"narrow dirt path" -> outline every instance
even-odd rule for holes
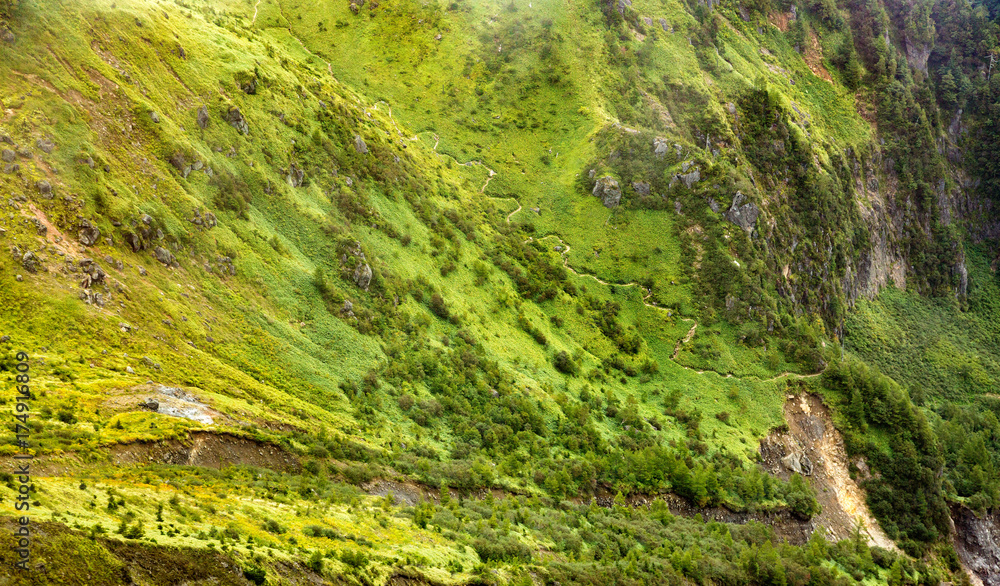
[[[262,0],[257,0],[256,4],[254,6],[254,12],[251,24],[252,27],[254,25],[258,14],[258,7]]]
[[[698,326],[697,322],[694,323],[686,335],[682,339],[677,342],[676,346],[671,358],[676,361],[676,360],[683,345],[687,343],[692,339],[695,334],[696,330]]]

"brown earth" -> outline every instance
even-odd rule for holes
[[[790,395],[783,408],[789,431],[772,433],[761,441],[760,449],[763,465],[770,473],[787,480],[795,472],[800,472],[807,477],[815,490],[823,511],[811,521],[817,526],[822,526],[833,539],[848,539],[858,527],[870,544],[897,551],[895,544],[884,533],[868,509],[863,489],[851,477],[848,470],[849,460],[840,434],[833,425],[829,409],[818,396],[812,394]],[[865,474],[868,468],[862,459],[853,462]]]
[[[85,469],[90,465],[108,465],[168,464],[211,467],[217,469],[230,465],[246,465],[272,469],[278,471],[297,471],[302,467],[297,457],[276,445],[230,434],[207,431],[193,431],[185,440],[175,439],[116,444],[100,449],[98,453],[104,456],[85,460],[75,453],[65,453],[58,455],[39,455],[30,461],[32,474],[39,477],[66,476]],[[0,462],[7,469],[11,469],[17,461],[10,456],[1,456]]]
[[[195,431],[190,434],[188,441],[170,440],[151,442],[138,442],[112,445],[109,450],[113,462],[118,465],[157,463],[208,467],[217,469],[230,465],[250,465],[281,471],[296,471],[300,469],[300,463],[296,457],[277,446],[251,439],[223,433],[219,434],[211,432]]]
[[[814,32],[810,31],[809,37],[806,42],[803,55],[807,65],[815,75],[829,82],[833,81],[829,72],[825,67],[823,63],[823,54],[818,38]]]

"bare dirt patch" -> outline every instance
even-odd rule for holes
[[[192,432],[187,441],[171,440],[151,442],[136,442],[111,446],[109,452],[114,463],[118,465],[160,463],[165,464],[199,466],[219,469],[231,465],[249,465],[281,471],[295,471],[301,468],[298,459],[278,446],[229,434],[218,434],[210,432]]]
[[[850,538],[858,525],[870,544],[896,550],[895,544],[885,535],[867,507],[864,491],[850,476],[848,469],[849,460],[840,434],[833,425],[829,409],[817,395],[803,394],[789,397],[784,406],[785,418],[789,428],[788,432],[773,433],[761,441],[760,451],[765,469],[780,478],[787,479],[796,471],[808,477],[817,494],[817,498],[823,511],[812,520],[815,525],[824,527],[833,539]],[[863,473],[868,469],[862,459],[854,462]]]
[[[768,21],[776,27],[783,33],[788,31],[789,27],[789,23],[791,20],[791,13],[789,12],[772,11],[768,16]]]
[[[811,71],[817,76],[829,82],[833,81],[829,72],[825,67],[823,63],[823,53],[818,38],[814,32],[810,31],[804,50],[804,58]]]

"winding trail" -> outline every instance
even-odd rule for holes
[[[262,0],[257,0],[256,4],[254,6],[254,12],[251,24],[252,27],[254,25],[258,14],[258,7]]]
[[[557,240],[562,248],[559,252],[565,268],[579,277],[590,278],[602,285],[621,287],[639,287],[643,293],[641,297],[643,305],[661,311],[666,311],[668,317],[673,317],[672,311],[647,301],[652,297],[652,291],[637,282],[620,283],[608,282],[592,274],[579,272],[570,265],[568,257],[571,247],[556,234],[550,234],[536,239],[540,241],[552,238]],[[766,380],[752,375],[736,377],[730,373],[723,374],[717,371],[699,370],[682,364],[676,360],[682,347],[693,339],[699,323],[690,318],[678,318],[693,324],[690,330],[676,345],[671,360],[679,367],[697,374],[713,373],[723,378],[756,379],[762,382],[772,382],[787,377],[802,379],[819,376],[822,372],[805,375],[787,371]],[[484,194],[489,182],[498,174],[479,160],[460,162],[451,155],[436,152],[441,138],[433,132],[435,141],[431,150],[440,158],[450,158],[460,165],[468,167],[477,166],[483,167],[488,173],[488,177],[479,192]],[[377,112],[379,103],[385,104],[390,121],[399,136],[408,141],[419,141],[419,136],[415,135],[409,138],[401,130],[392,115],[391,105],[383,100],[379,100],[369,107]],[[308,49],[301,39],[297,37],[289,25],[288,30],[290,36],[297,41],[304,51],[326,64],[329,75],[336,79],[332,72],[332,64]],[[508,196],[496,197],[487,195],[490,199],[503,200],[512,200],[517,204],[517,208],[506,216],[506,221],[509,225],[513,216],[523,210],[523,206],[516,197]],[[257,0],[254,9],[253,23],[256,19],[258,6],[264,0]],[[367,107],[358,99],[363,111],[367,116],[371,117]],[[536,240],[530,236],[525,242]]]

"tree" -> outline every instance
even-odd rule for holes
[[[938,97],[943,107],[947,110],[952,110],[956,105],[958,94],[958,89],[953,74],[949,71],[945,71],[940,80],[938,87]]]

